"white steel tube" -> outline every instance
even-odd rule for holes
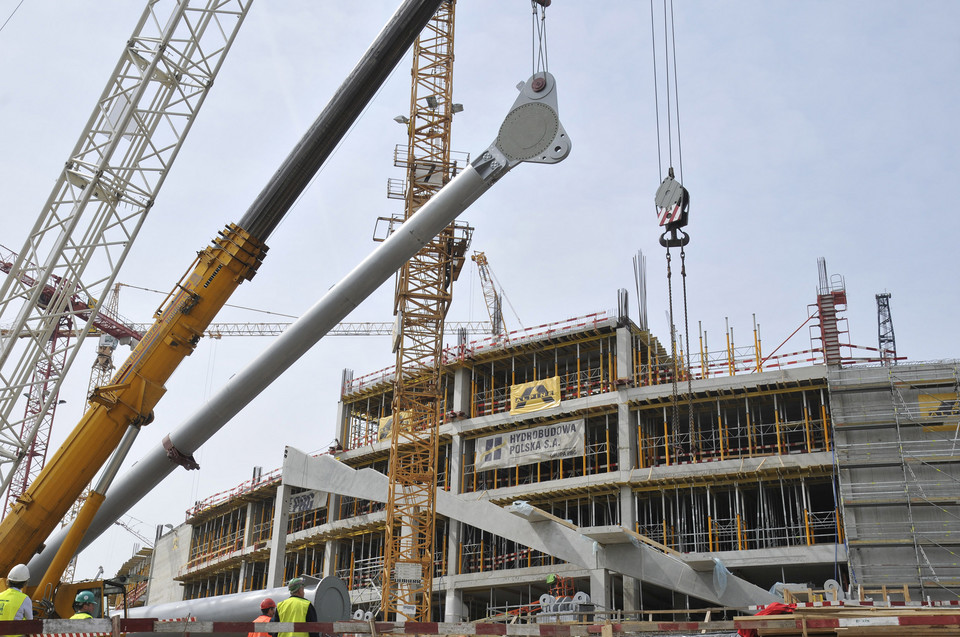
[[[383,283],[506,173],[524,161],[549,164],[561,161],[570,153],[570,143],[556,115],[555,81],[550,74],[538,74],[528,80],[508,115],[496,141],[470,165],[445,186],[284,332],[246,368],[231,378],[225,386],[168,438],[181,454],[188,455],[193,453]],[[86,546],[176,468],[161,445],[136,464],[114,484],[90,527],[81,549]],[[30,568],[44,572],[63,537],[59,532],[51,536],[45,549],[29,563]],[[545,116],[554,120],[552,128],[543,126]],[[523,108],[537,102],[538,109]],[[552,131],[544,137],[544,130]]]
[[[437,234],[453,221],[467,206],[489,188],[492,182],[485,182],[471,165],[447,185],[302,316],[296,321],[247,367],[236,375],[195,414],[169,436],[173,444],[182,454],[191,454],[277,378]],[[89,530],[81,550],[176,468],[159,445],[116,481]],[[29,563],[30,568],[44,571],[62,539],[61,532],[52,536],[45,549]]]

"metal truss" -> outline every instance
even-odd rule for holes
[[[185,1],[159,0],[148,3],[84,129],[23,247],[4,268],[9,274],[0,285],[0,322],[13,321],[0,339],[0,490],[6,490],[24,458],[42,455],[32,445],[43,427],[48,431],[62,382],[113,283],[167,175],[248,10],[251,0],[210,0],[195,8]],[[34,396],[22,417],[14,414],[22,408],[21,396]],[[61,337],[75,329],[75,339]]]
[[[386,526],[382,606],[385,617],[429,622],[431,611],[436,503],[439,412],[442,403],[439,371],[444,320],[452,298],[452,285],[461,268],[472,230],[467,225],[453,223],[445,229],[400,269],[396,297],[396,311],[401,329],[397,340],[396,375],[392,408],[391,446]],[[409,147],[403,166],[406,170],[405,220],[409,218],[453,177],[455,166],[450,159],[449,141],[453,113],[452,86],[455,2],[444,2],[414,44]]]

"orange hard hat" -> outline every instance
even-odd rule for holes
[[[272,599],[268,597],[263,600],[260,605],[261,610],[265,610],[276,607],[275,603]]]

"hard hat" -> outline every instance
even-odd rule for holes
[[[30,573],[28,567],[24,564],[16,564],[11,570],[8,576],[8,580],[12,582],[19,582],[26,583],[30,578]]]
[[[91,591],[82,591],[77,594],[75,600],[75,604],[79,605],[88,604],[98,604],[94,595]]]
[[[303,588],[304,587],[304,583],[302,578],[297,577],[290,580],[288,584],[288,589],[291,593]]]
[[[275,608],[276,606],[275,601],[268,597],[263,600],[260,605],[261,610],[266,610],[270,608]]]

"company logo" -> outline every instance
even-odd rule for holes
[[[515,409],[521,409],[527,406],[529,402],[538,401],[545,403],[550,403],[555,401],[553,394],[544,384],[538,384],[534,386],[526,388],[516,402]]]
[[[481,457],[483,461],[496,461],[501,460],[504,446],[502,435],[484,439],[484,448],[481,452]]]

